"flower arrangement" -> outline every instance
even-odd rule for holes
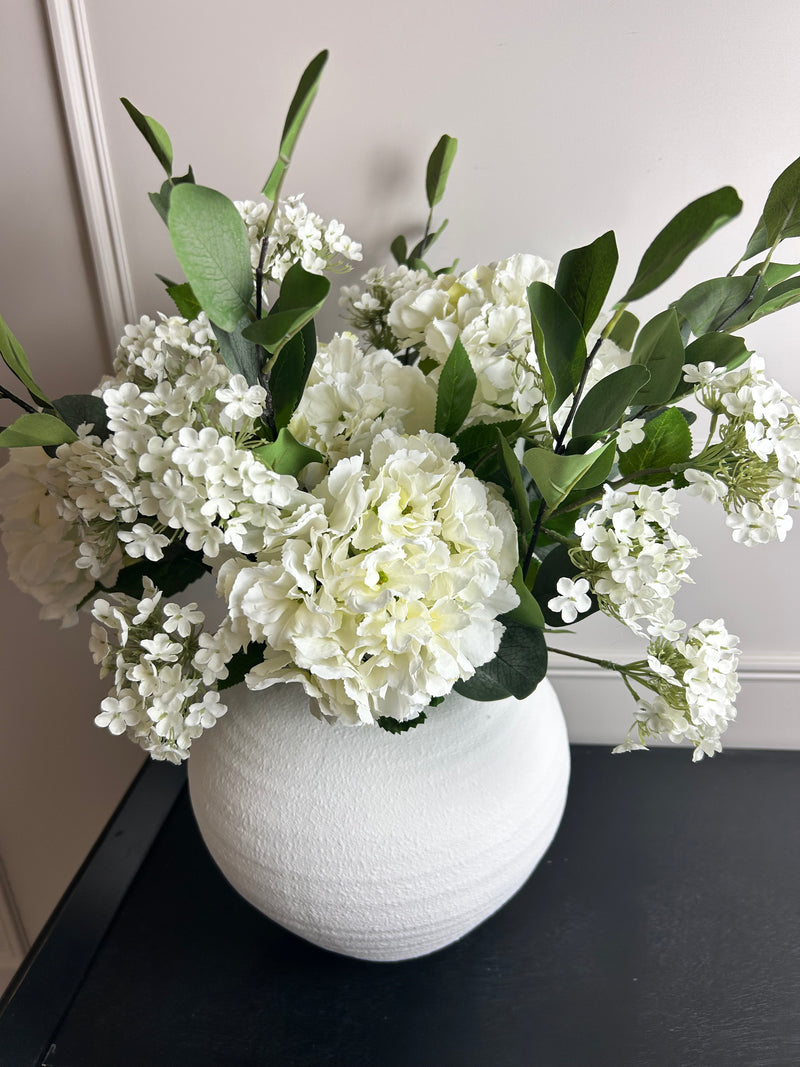
[[[51,399],[38,387],[20,344],[0,319],[0,353],[32,401],[0,387],[25,412],[0,434],[0,443],[14,450],[0,473],[1,536],[13,581],[41,603],[41,617],[71,625],[84,605],[92,611],[92,657],[114,684],[95,722],[135,741],[155,758],[181,761],[196,738],[225,712],[224,689],[242,681],[253,690],[292,680],[305,687],[312,711],[328,720],[400,731],[420,724],[452,689],[478,700],[527,696],[546,675],[548,652],[590,658],[546,642],[598,610],[640,635],[647,649],[636,663],[600,663],[619,674],[635,700],[634,726],[616,752],[644,748],[652,738],[691,742],[695,760],[720,750],[720,736],[735,714],[737,640],[719,619],[688,625],[675,617],[674,599],[697,552],[675,526],[682,493],[721,507],[734,540],[746,546],[784,539],[800,497],[800,405],[773,380],[737,330],[800,299],[799,266],[772,262],[781,240],[800,234],[800,159],[777,178],[740,262],[726,275],[702,282],[642,325],[628,307],[671,276],[693,250],[742,209],[738,195],[726,186],[693,202],[664,227],[644,254],[633,282],[610,310],[604,310],[618,263],[613,232],[566,253],[556,267],[529,253],[467,270],[429,267],[435,216],[458,145],[444,135],[430,157],[426,177],[428,219],[414,248],[401,236],[391,246],[396,265],[371,270],[339,297],[351,329],[318,346],[313,322],[337,275],[362,258],[339,221],[324,222],[299,198],[280,195],[293,150],[328,56],[321,52],[306,69],[287,114],[278,158],[258,201],[235,202],[173,170],[172,143],[160,124],[123,102],[168,175],[151,200],[166,224],[186,282],[165,281],[178,312],[127,326],[112,369],[91,395]],[[172,599],[209,572],[213,576],[222,618],[213,624],[195,602]]]

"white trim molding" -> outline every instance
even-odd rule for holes
[[[115,350],[126,323],[136,321],[136,302],[121,221],[96,76],[84,0],[45,0],[46,9],[69,136],[94,263],[105,330],[110,352]]]

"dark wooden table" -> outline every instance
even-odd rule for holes
[[[794,1067],[800,1066],[800,753],[732,751],[695,766],[686,751],[663,750],[612,758],[604,748],[574,747],[570,795],[562,828],[537,872],[505,908],[457,944],[420,960],[387,965],[355,961],[316,949],[268,921],[238,897],[218,873],[197,834],[180,769],[151,763],[140,775],[0,1004],[0,1063],[5,1067],[244,1067],[255,1065],[331,1065],[350,1067]]]

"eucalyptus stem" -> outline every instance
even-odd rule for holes
[[[25,412],[35,414],[37,413],[37,409],[32,406],[1,385],[0,386],[0,397],[8,400],[14,403],[23,409]]]

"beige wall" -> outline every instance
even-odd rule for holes
[[[174,139],[177,166],[194,165],[199,179],[241,197],[256,195],[270,166],[287,102],[304,64],[323,46],[332,56],[290,176],[289,191],[304,191],[314,210],[341,218],[376,263],[393,235],[422,218],[424,160],[442,131],[460,137],[460,148],[443,211],[453,220],[441,244],[441,261],[460,254],[464,266],[523,250],[553,258],[613,226],[622,249],[619,288],[631,279],[638,257],[658,228],[684,203],[721,184],[734,183],[746,201],[745,217],[697,254],[665,299],[715,270],[725,273],[749,234],[772,179],[800,150],[796,103],[800,80],[793,44],[800,28],[797,0],[648,3],[641,0],[496,0],[494,4],[378,3],[368,0],[283,6],[236,0],[223,5],[207,0],[85,0],[99,92],[139,311],[164,307],[153,272],[173,270],[166,234],[144,195],[162,179],[156,164],[117,102],[123,94],[164,123]],[[62,632],[36,622],[36,609],[2,581],[0,801],[0,850],[29,936],[36,933],[139,763],[136,749],[91,725],[102,689],[85,648],[85,631]],[[25,344],[47,388],[56,393],[90,388],[104,368],[105,350],[83,222],[72,175],[43,17],[32,0],[4,0],[1,11],[0,122],[4,157],[0,176],[0,308]],[[682,526],[704,552],[680,606],[686,619],[722,614],[744,641],[744,688],[734,743],[800,746],[798,630],[793,606],[800,595],[800,538],[764,550],[735,548],[717,515],[691,507]],[[575,739],[612,741],[627,727],[631,707],[615,683],[563,668],[557,676]],[[800,310],[752,331],[776,375],[798,395]],[[585,633],[584,652],[635,651],[635,643],[619,630],[592,624]]]

